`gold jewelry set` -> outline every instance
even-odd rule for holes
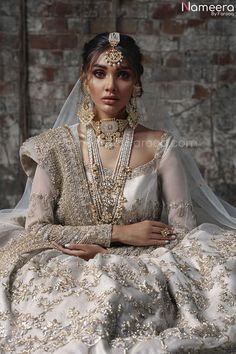
[[[133,129],[138,125],[139,115],[137,107],[135,98],[131,98],[130,103],[126,106],[127,114],[127,118],[121,119],[112,118],[105,120],[95,121],[95,115],[92,107],[92,103],[88,95],[86,95],[79,110],[77,115],[81,123],[86,126],[92,125],[94,129],[96,136],[98,140],[98,144],[108,149],[113,149],[117,145],[121,144],[123,135],[126,127],[128,126]]]
[[[135,95],[139,88],[136,86],[134,90],[134,94],[126,108],[127,116],[125,119],[119,119],[113,118],[106,120],[96,121],[91,98],[85,87],[84,88],[85,95],[77,115],[81,123],[86,126],[86,135],[89,160],[89,171],[91,175],[89,182],[89,189],[92,201],[91,207],[94,218],[94,222],[99,224],[106,223],[117,223],[121,220],[122,214],[126,200],[123,194],[124,188],[126,181],[131,175],[131,170],[129,166],[129,161],[133,143],[134,130],[137,125],[139,117]],[[98,146],[102,146],[108,149],[113,149],[117,144],[121,145],[117,160],[115,166],[114,171],[110,174],[105,171],[101,159]],[[111,47],[106,53],[105,60],[110,65],[120,65],[123,59],[122,53],[116,47],[120,41],[120,33],[114,32],[109,34],[109,40]]]
[[[112,118],[108,120],[96,122],[95,119],[95,114],[93,108],[93,103],[87,90],[84,86],[84,98],[77,114],[81,123],[87,127],[91,123],[93,127],[100,146],[103,146],[108,149],[113,149],[116,145],[121,144],[124,131],[128,124],[133,130],[137,125],[139,119],[139,115],[137,105],[136,97],[140,92],[140,87],[135,85],[133,94],[126,108],[127,114],[128,114],[126,119],[118,119]],[[109,33],[109,42],[111,47],[106,53],[105,59],[108,64],[113,66],[122,64],[123,57],[122,52],[116,49],[116,48],[120,41],[120,34],[116,32]]]

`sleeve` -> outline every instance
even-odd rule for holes
[[[98,244],[102,246],[109,247],[110,245],[112,229],[112,225],[108,224],[85,226],[81,226],[57,225],[55,222],[54,214],[56,203],[56,194],[47,172],[44,168],[38,165],[34,176],[30,198],[28,213],[26,219],[25,228],[39,240],[41,239],[43,243],[47,244],[53,241],[55,241],[61,244],[74,243],[79,243]]]
[[[189,189],[184,167],[181,161],[180,152],[178,146],[178,142],[173,139],[171,136],[167,142],[167,145],[160,162],[160,167],[159,171],[161,176],[163,200],[165,205],[168,219],[168,224],[173,225],[175,232],[182,235],[196,227],[196,219],[194,213]]]

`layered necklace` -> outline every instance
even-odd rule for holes
[[[103,123],[110,124],[114,120],[110,121],[103,121],[90,124],[87,126],[86,135],[89,159],[89,167],[91,175],[91,181],[89,181],[89,188],[93,203],[92,207],[92,211],[94,219],[98,224],[109,223],[115,224],[119,222],[121,218],[126,200],[123,194],[124,188],[126,181],[131,175],[131,168],[129,167],[129,163],[133,141],[134,133],[134,129],[129,127],[126,120],[122,120],[123,133],[123,137],[121,137],[122,132],[119,132],[120,134],[113,138],[114,133],[108,134],[109,139],[107,143],[103,127]],[[99,151],[98,141],[103,141],[102,146],[109,148],[111,146],[108,142],[112,142],[117,139],[120,138],[121,145],[114,170],[111,174],[107,174],[104,169],[101,159]],[[119,130],[119,121],[114,121],[116,123]],[[107,130],[111,132],[112,128]]]

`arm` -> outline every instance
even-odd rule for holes
[[[28,213],[25,226],[26,230],[34,234],[38,240],[42,239],[42,243],[49,244],[47,243],[56,242],[62,244],[73,243],[94,244],[98,244],[106,247],[110,247],[110,242],[112,229],[112,225],[105,224],[103,225],[81,226],[70,226],[56,225],[54,218],[54,209],[56,205],[56,194],[46,171],[41,166],[37,166],[32,186]]]
[[[55,248],[66,254],[79,257],[88,260],[93,257],[98,253],[107,253],[105,247],[109,247],[111,242],[119,241],[127,245],[144,246],[154,245],[157,246],[165,246],[171,239],[171,230],[168,238],[163,238],[160,232],[168,225],[155,221],[145,221],[130,225],[112,225],[70,226],[56,225],[54,221],[54,211],[56,204],[57,195],[46,171],[41,166],[37,166],[33,181],[28,212],[25,227],[28,235],[27,239],[32,241],[23,242],[28,246],[21,248],[21,254],[36,249]]]
[[[181,161],[180,154],[178,149],[177,142],[172,138],[171,138],[165,151],[160,162],[159,172],[161,176],[163,197],[165,203],[168,219],[168,224],[172,225],[177,233],[182,234],[182,235],[196,227],[196,222],[187,181],[187,179],[183,165]]]

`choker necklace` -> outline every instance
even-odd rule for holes
[[[112,119],[97,121],[92,121],[91,124],[94,130],[98,143],[99,146],[102,146],[110,150],[113,149],[116,145],[120,145],[122,141],[123,134],[125,129],[128,125],[129,124],[128,119],[120,119],[110,118]]]

